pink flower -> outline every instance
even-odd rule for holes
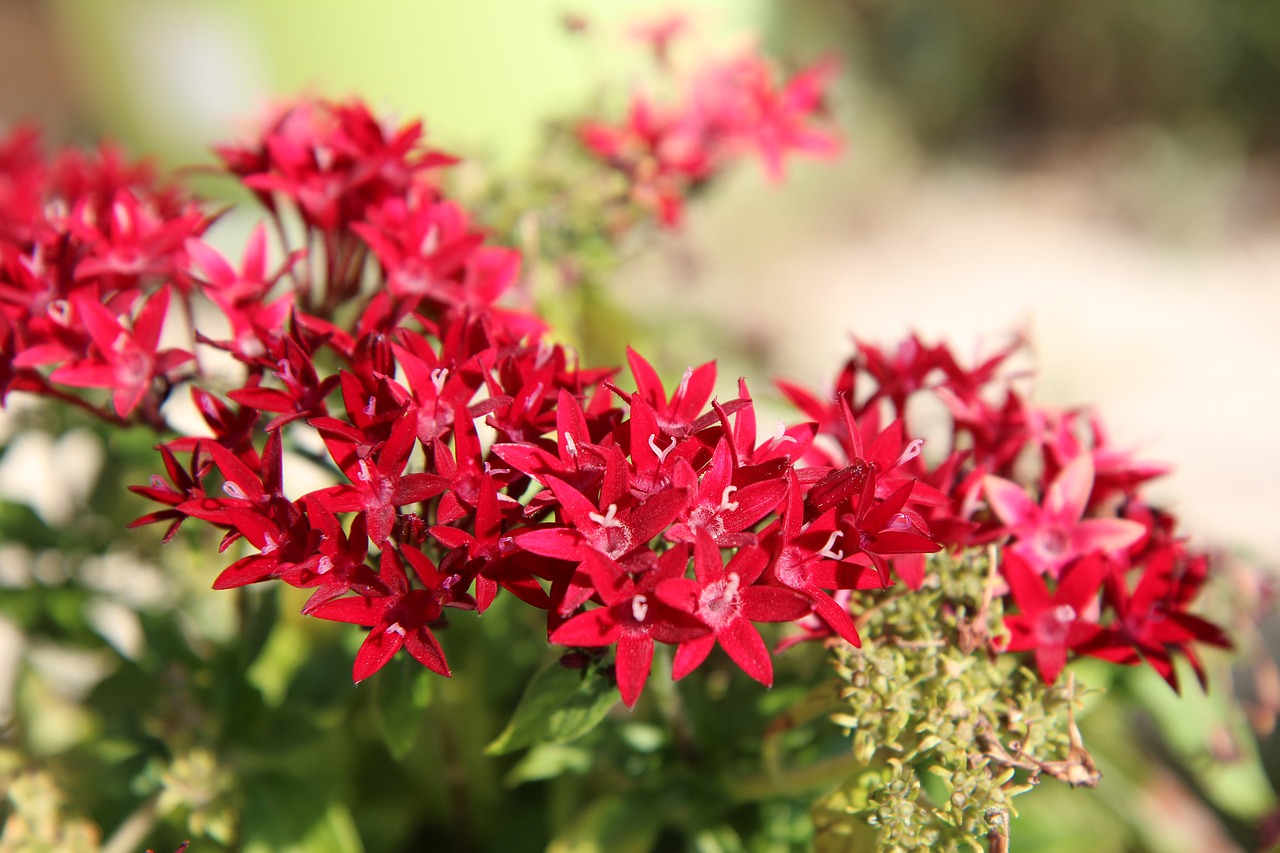
[[[984,479],[984,487],[991,507],[1014,538],[1013,550],[1028,560],[1040,572],[1056,577],[1064,565],[1075,559],[1096,551],[1113,552],[1127,548],[1145,535],[1145,528],[1139,522],[1117,518],[1082,519],[1095,479],[1091,455],[1085,453],[1064,467],[1046,490],[1042,503],[1038,504],[1018,485],[1006,479],[989,475]]]

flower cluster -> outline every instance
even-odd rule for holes
[[[1071,652],[1130,664],[1144,658],[1172,682],[1174,653],[1194,659],[1191,642],[1226,643],[1219,629],[1187,612],[1207,568],[1175,535],[1173,518],[1141,502],[1136,488],[1159,470],[1131,462],[1080,412],[1053,414],[1027,405],[999,373],[1014,347],[971,369],[913,338],[890,354],[863,343],[828,394],[780,384],[809,421],[762,432],[744,380],[730,401],[715,399],[715,363],[690,368],[670,390],[643,356],[628,349],[629,383],[617,369],[585,369],[547,336],[537,316],[499,303],[519,277],[520,255],[494,243],[442,189],[438,176],[455,159],[424,146],[419,124],[385,125],[359,103],[302,102],[274,115],[258,139],[217,149],[227,170],[257,195],[286,254],[273,269],[266,223],[254,230],[237,268],[202,239],[210,220],[196,204],[108,150],[44,161],[31,134],[18,132],[0,144],[0,338],[6,363],[3,388],[62,396],[116,422],[134,416],[163,429],[161,402],[185,379],[209,434],[160,443],[166,474],[132,490],[161,505],[134,525],[197,520],[223,531],[221,550],[239,549],[213,586],[231,588],[273,580],[310,591],[303,613],[368,629],[352,673],[359,682],[403,650],[439,675],[451,673],[436,635],[447,607],[483,612],[503,593],[545,612],[550,642],[594,654],[611,646],[621,699],[633,706],[648,679],[655,642],[675,645],[674,677],[696,670],[718,644],[752,679],[771,685],[774,667],[758,623],[798,623],[804,637],[861,642],[847,591],[926,582],[928,553],[1008,540],[1001,567],[1010,604],[1008,650],[1033,652],[1044,680],[1054,680]],[[798,127],[817,102],[823,70],[810,70],[776,93],[762,67],[748,61],[698,79],[689,109],[659,122],[706,157],[754,134],[770,165],[784,148],[822,146]],[[190,351],[160,348],[160,335],[174,294],[217,307],[228,331],[215,339],[196,329]],[[906,427],[907,402],[919,392],[940,397],[952,414],[952,444],[933,466]],[[287,449],[309,441],[322,448],[335,483],[295,496],[285,494]],[[238,382],[215,393],[189,364],[197,343],[224,351],[241,366]],[[631,123],[650,153],[683,147],[649,129],[638,106]],[[615,163],[629,162],[623,137],[597,126],[583,137],[597,153],[613,138]],[[114,414],[59,386],[110,388]],[[706,177],[680,156],[661,154],[683,181]],[[1041,473],[1024,488],[1014,481],[1031,454]],[[305,241],[289,245],[294,222],[300,222]]]
[[[921,506],[922,521],[941,545],[957,550],[998,543],[1000,578],[992,592],[1003,595],[1007,636],[992,639],[1002,651],[1031,652],[1046,683],[1055,681],[1071,653],[1127,664],[1147,662],[1176,689],[1175,655],[1186,656],[1203,682],[1204,674],[1191,644],[1198,642],[1225,647],[1230,645],[1221,628],[1187,611],[1207,578],[1208,560],[1176,535],[1176,517],[1144,501],[1140,487],[1167,469],[1134,459],[1131,453],[1111,444],[1098,417],[1084,410],[1055,411],[1031,404],[1000,371],[1021,347],[1019,341],[974,367],[965,369],[944,344],[929,346],[913,335],[892,351],[859,342],[856,355],[843,366],[835,393],[858,402],[853,409],[860,424],[875,425],[878,417],[905,418],[912,398],[931,395],[949,414],[949,448],[933,468],[912,459],[903,475],[917,478],[912,493]],[[849,444],[839,410],[801,388],[780,381],[781,391],[819,424],[820,432]],[[924,562],[911,554],[893,561],[900,578],[913,589],[924,583]]]
[[[24,390],[41,391],[76,382],[89,366],[39,371],[54,355],[131,373],[100,377],[122,418],[146,401],[157,414],[189,352],[157,349],[172,289],[212,302],[225,317],[229,335],[215,340],[197,331],[198,342],[223,350],[243,366],[240,383],[219,395],[194,383],[190,391],[211,435],[161,443],[167,474],[133,490],[163,505],[134,524],[166,522],[170,537],[184,520],[196,519],[224,530],[223,551],[242,539],[248,551],[217,575],[215,588],[230,588],[272,579],[312,591],[305,614],[372,627],[355,661],[355,680],[367,678],[402,648],[441,675],[450,671],[432,629],[446,607],[485,610],[502,589],[546,611],[551,641],[574,647],[617,646],[617,676],[624,701],[634,704],[647,677],[654,640],[678,645],[677,675],[693,670],[718,642],[753,678],[772,683],[770,654],[752,623],[789,621],[815,614],[835,633],[857,643],[852,617],[831,599],[831,590],[889,583],[881,554],[937,550],[926,529],[902,513],[913,487],[906,481],[886,499],[876,495],[877,471],[853,477],[794,464],[808,449],[813,430],[803,425],[757,443],[754,409],[745,385],[729,403],[713,402],[714,364],[690,370],[670,395],[643,356],[630,353],[634,391],[614,383],[615,370],[580,370],[561,346],[545,341],[538,318],[494,305],[520,269],[517,253],[491,244],[434,182],[434,173],[452,159],[422,147],[418,125],[385,129],[359,104],[302,103],[273,118],[259,141],[218,149],[228,169],[257,194],[282,236],[290,210],[303,223],[307,243],[270,269],[265,225],[254,230],[238,268],[199,238],[208,221],[191,205],[161,217],[157,191],[141,211],[133,170],[116,167],[110,230],[97,243],[56,234],[44,241],[86,256],[61,279],[6,276],[8,303],[28,307],[53,287],[72,307],[53,343],[30,336],[42,326],[15,314]],[[284,493],[285,433],[308,429],[322,441],[339,483],[292,498]],[[78,221],[93,221],[100,178],[65,200]],[[149,247],[128,269],[101,261],[124,241]],[[13,267],[30,272],[44,243],[12,248]],[[864,545],[835,549],[841,537]],[[35,145],[20,136],[10,148]]]
[[[824,60],[800,70],[784,82],[776,81],[774,70],[766,60],[753,52],[696,67],[686,80],[677,80],[677,96],[666,100],[639,90],[633,94],[625,118],[619,122],[585,121],[577,128],[581,141],[594,154],[626,177],[633,201],[657,213],[663,225],[678,226],[687,195],[745,155],[758,155],[771,181],[782,179],[786,156],[797,153],[815,157],[833,157],[840,149],[839,137],[823,121],[826,89],[839,68],[833,60]],[[679,75],[670,59],[672,42],[685,30],[685,19],[674,16],[637,29],[635,35],[649,43],[663,73]]]
[[[70,149],[51,159],[44,157],[36,131],[21,127],[0,140],[0,402],[12,390],[53,396],[92,409],[91,405],[60,387],[110,389],[113,411],[98,409],[95,413],[120,423],[131,417],[153,424],[161,423],[158,407],[170,387],[181,379],[192,353],[158,346],[174,290],[186,298],[191,288],[185,244],[203,231],[210,219],[177,188],[160,182],[150,166],[126,162],[114,148],[104,146],[92,154]]]

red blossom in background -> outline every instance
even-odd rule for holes
[[[795,154],[826,159],[840,152],[840,139],[824,120],[826,90],[838,71],[838,63],[829,59],[802,69],[786,81],[776,81],[773,67],[759,55],[747,54],[697,68],[679,86],[682,97],[665,101],[640,92],[634,93],[625,119],[617,123],[593,119],[579,124],[578,136],[586,149],[626,177],[633,202],[656,213],[664,226],[675,227],[681,222],[684,202],[690,192],[725,170],[735,159],[751,152],[759,157],[772,181],[783,177],[785,159]],[[674,16],[643,29],[638,35],[651,44],[661,70],[676,74],[669,59],[672,42],[684,30],[682,17]]]
[[[131,324],[133,328],[127,329],[102,305],[87,298],[76,300],[73,304],[93,344],[86,354],[56,368],[48,378],[52,382],[70,386],[112,389],[112,406],[118,415],[126,418],[138,407],[157,381],[172,383],[176,368],[193,359],[192,353],[173,348],[159,350],[159,338],[169,305],[169,290],[163,287],[145,301]]]

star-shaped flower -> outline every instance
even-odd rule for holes
[[[1091,455],[1083,454],[1061,470],[1045,492],[1042,503],[1037,503],[1018,485],[1008,480],[990,475],[984,479],[984,487],[991,507],[1014,538],[1013,550],[1028,560],[1040,572],[1056,577],[1064,566],[1075,559],[1095,551],[1114,552],[1129,547],[1145,534],[1145,529],[1139,522],[1117,518],[1082,518],[1093,486],[1094,467]]]

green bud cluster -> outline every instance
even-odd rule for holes
[[[1078,785],[1095,783],[1098,776],[1078,739],[1071,714],[1072,688],[1046,685],[1011,656],[996,653],[1002,632],[1002,606],[993,589],[992,554],[976,550],[957,555],[943,553],[933,558],[923,589],[856,593],[850,607],[857,614],[864,646],[835,649],[833,665],[844,686],[840,692],[846,704],[831,719],[849,734],[860,769],[813,808],[818,850],[987,850],[1007,850],[1009,816],[1016,814],[1011,798],[1032,788],[1045,773]]]

